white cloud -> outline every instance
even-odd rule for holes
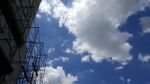
[[[124,81],[125,80],[124,77],[123,78],[121,75],[120,80]]]
[[[70,54],[68,53],[73,54],[76,53],[72,50],[68,48],[65,50],[66,51],[64,52]]]
[[[67,8],[60,0],[54,0],[52,1],[50,0],[52,5],[52,9],[51,9],[53,13],[51,16],[55,18],[59,19],[60,26],[66,26],[70,33],[74,34],[76,38],[76,39],[73,43],[73,48],[77,53],[81,54],[85,52],[86,52],[90,53],[90,57],[93,61],[97,62],[101,62],[104,60],[109,60],[107,59],[121,63],[123,65],[127,64],[132,58],[132,57],[129,52],[132,47],[127,41],[132,35],[126,32],[120,32],[118,29],[119,26],[125,22],[127,18],[138,11],[142,10],[145,6],[149,5],[149,1],[147,0],[74,0],[71,8]]]
[[[62,44],[59,46],[63,47],[67,44],[68,40],[64,40]]]
[[[140,23],[143,30],[143,33],[150,33],[150,17],[147,16],[145,17],[140,18]]]
[[[83,77],[87,76],[87,74],[96,72],[92,69],[87,69],[81,72],[78,72],[78,77],[82,78]]]
[[[89,62],[90,60],[90,55],[85,55],[87,56],[83,56],[81,59],[82,62]]]
[[[61,0],[42,0],[42,1],[39,8],[39,12],[37,13],[41,14],[45,14],[47,16],[50,16],[50,17],[48,17],[47,18],[48,21],[50,21],[50,19],[51,15],[52,17],[59,18],[61,18],[58,16],[64,15],[68,10],[68,8],[63,4]]]
[[[89,69],[90,72],[96,72],[92,69]]]
[[[138,58],[141,62],[145,62],[146,63],[150,61],[150,55],[145,55],[139,54]]]
[[[36,18],[41,19],[42,16],[40,14],[36,14]]]
[[[48,61],[47,64],[52,65],[53,65],[54,62],[56,62],[60,61],[65,62],[69,61],[69,58],[67,57],[61,56],[59,57],[58,57]]]
[[[58,68],[48,67],[46,67],[45,70],[44,78],[43,79],[44,83],[42,84],[74,84],[77,80],[78,82],[78,77],[77,76],[73,76],[73,75],[68,73],[67,75],[61,66],[56,67]],[[40,78],[37,78],[37,84],[40,84]]]
[[[42,0],[41,5],[40,3],[39,11],[37,15],[43,16],[44,15],[48,16],[47,17],[47,21],[50,22],[51,22],[51,17],[59,18],[59,16],[64,14],[68,9],[69,8],[65,7],[65,5],[59,0]]]
[[[127,81],[129,84],[131,81],[131,79],[128,78]]]
[[[131,84],[131,79],[129,78],[125,78],[121,76],[120,79],[123,83],[124,84]]]
[[[55,48],[49,48],[48,51],[48,53],[51,53],[55,51]]]
[[[100,62],[105,59],[111,59],[118,62],[125,63],[126,63],[133,58],[131,56],[129,53],[130,49],[132,48],[130,44],[126,42],[131,35],[127,33],[122,33],[117,29],[119,25],[121,25],[124,21],[125,23],[126,18],[131,15],[131,14],[136,12],[141,8],[138,4],[137,0],[127,0],[123,1],[117,0],[106,1],[102,0],[81,0],[83,1],[74,2],[73,7],[70,11],[67,18],[66,19],[65,26],[67,26],[71,33],[73,33],[76,37],[77,38],[74,42],[73,48],[79,53],[89,52],[91,54],[91,58],[96,62]]]
[[[64,62],[69,61],[69,58],[67,57],[61,57],[60,59]]]
[[[53,13],[51,11],[52,7],[50,3],[49,4],[48,0],[42,0],[42,1],[39,8],[39,12],[42,13],[43,13],[47,15],[51,15]]]
[[[116,67],[115,70],[120,70],[124,69],[124,66],[118,66],[120,67]]]

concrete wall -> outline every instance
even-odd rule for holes
[[[18,48],[15,41],[10,39],[14,39],[11,33],[11,31],[10,31],[6,21],[5,20],[4,16],[2,15],[1,14],[0,19],[1,24],[0,26],[5,28],[3,30],[2,28],[2,32],[0,34],[0,40],[1,38],[0,42],[0,46],[5,55],[5,56],[10,62],[11,55],[8,54],[11,52],[11,49],[16,48],[16,51],[11,62],[11,66],[13,67],[13,72],[10,74],[6,75],[6,78],[3,84],[16,84],[17,79],[20,72],[21,66],[21,62],[22,62],[24,61],[27,50],[25,46],[23,46],[20,48]],[[5,24],[5,27],[4,26]],[[9,40],[6,40],[7,39]]]

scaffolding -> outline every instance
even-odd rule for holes
[[[18,78],[17,84],[28,84],[26,83],[32,84],[36,84],[36,78],[39,77],[40,77],[40,84],[43,84],[43,80],[42,80],[45,69],[43,68],[41,70],[41,66],[42,67],[46,67],[47,55],[48,54],[44,54],[44,48],[43,48],[44,46],[43,41],[42,43],[38,37],[38,33],[39,27],[32,27],[31,30],[30,35],[29,33],[30,38],[29,36],[27,43],[26,41],[26,45],[28,50],[26,54],[26,61],[22,64],[22,68],[20,74]],[[40,73],[37,72],[40,71]],[[32,31],[33,29],[33,33]]]
[[[9,66],[12,66],[8,68],[7,67],[8,71],[5,71],[5,68],[4,69],[5,72],[2,75],[0,72],[0,84],[15,84],[13,83],[22,84],[36,84],[36,81],[37,77],[40,78],[40,84],[43,84],[42,78],[43,80],[46,64],[47,58],[47,54],[44,53],[44,44],[45,43],[41,42],[39,32],[39,27],[32,25],[37,10],[41,0],[4,0],[0,1],[0,51],[3,51],[6,58]],[[12,71],[13,68],[18,68],[13,70]],[[4,64],[2,63],[4,62],[0,63],[0,64]],[[4,47],[6,48],[1,48]]]
[[[12,64],[19,64],[21,66],[20,75],[18,77],[17,84],[36,84],[36,77],[40,77],[40,84],[43,84],[42,78],[44,77],[44,73],[45,69],[44,68],[40,69],[41,67],[45,67],[46,66],[47,54],[44,53],[44,43],[40,41],[39,32],[39,27],[31,27],[30,29],[30,33],[29,31],[28,36],[29,36],[26,42],[25,46],[27,50],[26,51],[25,56],[21,56],[20,49],[16,44],[12,36],[10,31],[9,30],[5,30],[4,26],[2,27],[0,27],[0,33],[5,35],[6,34],[7,34],[5,38],[1,38],[0,40],[6,41],[8,45],[10,50],[9,49],[8,59],[11,65]],[[3,81],[5,77],[5,74],[2,79],[1,77],[1,81]],[[20,56],[15,56],[16,54],[17,52],[19,55]],[[8,79],[6,80],[4,81],[11,81]],[[40,71],[40,74],[37,72]],[[19,52],[16,51],[18,50]],[[26,58],[21,58],[24,57]]]

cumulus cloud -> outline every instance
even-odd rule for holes
[[[40,5],[38,14],[45,14],[47,16],[51,16],[46,18],[48,19],[46,20],[50,20],[50,17],[59,18],[60,18],[60,16],[65,14],[68,10],[68,8],[63,4],[61,0],[42,0],[41,4]]]
[[[45,72],[43,80],[43,84],[74,84],[77,80],[78,82],[78,77],[77,76],[73,76],[73,75],[68,73],[67,75],[64,70],[61,66],[56,67],[58,68],[48,67],[46,67],[45,70]],[[40,84],[40,78],[37,78],[37,84]]]
[[[148,6],[150,1],[148,0],[74,0],[72,4],[72,7],[68,8],[59,0],[54,0],[52,1],[50,0],[52,5],[52,9],[51,9],[53,13],[54,14],[50,15],[59,20],[60,26],[65,26],[69,31],[71,33],[75,35],[76,39],[73,43],[73,48],[77,53],[81,54],[87,51],[90,55],[90,57],[93,61],[97,62],[101,62],[104,60],[110,60],[115,61],[122,64],[123,65],[127,64],[132,58],[132,57],[129,52],[132,47],[127,41],[132,35],[126,32],[120,32],[118,29],[119,26],[125,22],[127,18],[138,11],[143,10],[145,6]]]
[[[143,33],[150,33],[150,17],[147,16],[145,17],[140,18],[140,23],[143,30]]]
[[[138,58],[141,62],[145,62],[146,63],[150,61],[150,55],[144,55],[144,56],[141,54],[139,54]]]
[[[43,13],[47,15],[51,15],[52,14],[51,11],[52,7],[50,3],[46,0],[42,0],[42,4],[41,2],[39,9],[39,13]]]

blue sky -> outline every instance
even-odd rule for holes
[[[45,42],[45,51],[49,54],[49,58],[47,63],[46,74],[44,78],[44,83],[47,84],[150,84],[150,45],[149,47],[150,39],[150,0],[128,0],[124,1],[116,0],[109,1],[105,0],[59,0],[43,0],[40,6],[39,11],[36,17],[36,23],[41,27],[40,30],[41,39]]]

